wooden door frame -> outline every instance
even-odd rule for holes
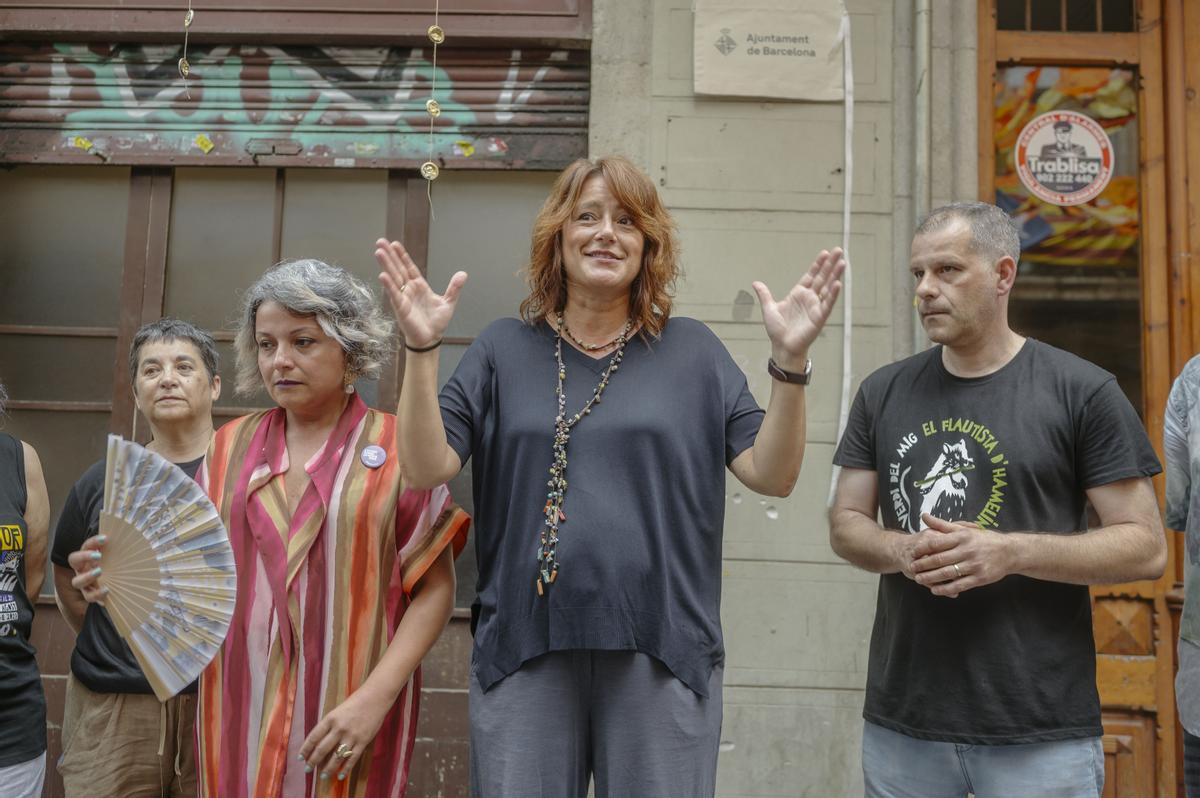
[[[61,401],[12,396],[8,404],[12,409],[69,412],[109,412],[109,432],[145,442],[149,431],[137,423],[137,411],[134,404],[127,357],[135,333],[142,324],[161,318],[164,312],[166,271],[173,197],[175,167],[165,163],[157,166],[131,166],[117,327],[67,327],[51,325],[0,324],[0,334],[115,339],[112,392],[107,401]],[[425,195],[427,182],[413,170],[387,170],[385,236],[403,240],[419,263],[425,264],[428,252],[430,215]],[[380,379],[378,397],[381,408],[390,411],[397,404],[403,371],[403,355],[401,351],[385,367]],[[280,258],[285,173],[284,167],[259,167],[276,169],[276,187],[273,220],[273,258],[277,262]],[[223,419],[251,412],[258,408],[224,407],[214,410],[214,416]],[[218,342],[233,341],[231,331],[211,331]]]
[[[1193,276],[1170,253],[1188,253],[1188,212],[1188,184],[1182,160],[1183,131],[1200,135],[1200,110],[1193,101],[1186,131],[1178,107],[1182,94],[1183,0],[1137,0],[1137,31],[1129,33],[1066,33],[999,31],[996,26],[995,0],[977,0],[978,42],[978,118],[979,196],[992,203],[995,196],[994,110],[998,65],[1120,66],[1136,68],[1138,78],[1139,193],[1143,416],[1150,438],[1161,459],[1163,416],[1171,382],[1197,343],[1193,337],[1200,328],[1200,316],[1189,296]],[[1181,773],[1174,753],[1178,747],[1173,681],[1175,666],[1175,638],[1160,632],[1173,629],[1169,596],[1176,584],[1178,544],[1170,546],[1170,563],[1160,580],[1093,589],[1095,595],[1152,600],[1156,623],[1154,706],[1157,727],[1156,780],[1158,796],[1174,796]],[[1200,36],[1200,14],[1194,13],[1190,28]],[[1200,203],[1200,189],[1193,180],[1191,200]],[[1163,497],[1162,476],[1154,481],[1161,501]],[[1195,62],[1196,76],[1200,80],[1200,62]]]
[[[118,334],[110,431],[129,437],[145,437],[145,430],[138,428],[125,355],[139,326],[162,317],[165,310],[165,286],[174,182],[174,168],[164,167],[135,167],[131,170],[129,211],[127,221]],[[387,170],[385,236],[402,240],[421,264],[427,261],[430,215],[425,199],[426,181],[415,172],[404,170]],[[397,404],[403,371],[403,355],[399,351],[396,357],[386,365],[379,381],[379,405],[390,411]],[[281,259],[283,210],[286,182],[284,167],[260,167],[275,169],[276,176],[273,213],[272,256],[274,263]],[[214,416],[221,419],[243,415],[258,409],[250,407],[224,407],[214,409]],[[213,338],[222,343],[232,342],[234,333],[214,329]]]
[[[159,167],[133,167],[130,173],[130,186],[124,250],[118,333],[114,366],[112,409],[109,432],[133,439],[138,438],[137,415],[127,361],[127,355],[137,330],[146,320],[155,305],[161,310],[167,252],[171,197],[173,189],[173,169]],[[145,434],[149,430],[140,430],[143,444],[148,439]]]

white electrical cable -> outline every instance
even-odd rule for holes
[[[843,285],[841,299],[843,310],[842,371],[840,405],[835,444],[840,441],[847,425],[850,406],[852,375],[852,300],[851,269],[849,251],[851,224],[853,161],[853,128],[854,124],[853,79],[850,21],[848,12],[843,8],[840,35],[843,44],[844,126],[844,176],[842,231],[842,247],[847,265],[842,279]],[[827,505],[832,507],[841,467],[834,465],[832,469]]]

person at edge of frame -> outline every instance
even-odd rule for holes
[[[43,581],[48,540],[49,502],[41,462],[32,445],[0,431],[0,795],[9,798],[41,798],[45,776],[47,740],[46,704],[34,647],[30,641],[36,601]],[[5,387],[0,383],[0,418],[4,415],[7,398]]]
[[[912,241],[910,267],[922,326],[936,346],[870,374],[859,388],[833,462],[842,467],[830,516],[832,549],[851,563],[880,575],[865,695],[862,764],[867,796],[875,797],[1092,798],[1101,794],[1104,775],[1101,715],[1095,680],[1095,650],[1087,585],[1158,578],[1167,562],[1164,533],[1150,478],[1161,468],[1138,417],[1111,374],[1071,354],[1012,331],[1007,313],[1021,250],[1013,221],[994,205],[969,201],[935,209],[919,224]],[[1085,508],[1090,501],[1100,524],[1089,530]]]
[[[1200,584],[1196,583],[1200,575],[1200,491],[1193,486],[1200,478],[1200,365],[1200,356],[1194,356],[1185,366],[1170,390],[1164,417],[1163,449],[1166,467],[1166,523],[1169,528],[1185,531],[1185,595],[1180,624],[1175,690],[1179,721],[1183,729],[1184,781],[1187,798],[1200,798]]]

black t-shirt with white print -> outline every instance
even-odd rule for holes
[[[922,512],[995,530],[1070,533],[1086,529],[1086,490],[1127,478],[1152,476],[1162,470],[1138,417],[1111,374],[1069,353],[1029,338],[1014,359],[991,375],[959,379],[944,368],[940,346],[875,371],[860,387],[833,461],[842,467],[876,470],[882,524],[888,529],[919,532]],[[952,598],[940,597],[898,573],[881,575],[870,651],[864,716],[868,721],[914,737],[967,744],[1014,744],[1099,736],[1102,732],[1088,588],[1014,575]]]
[[[29,532],[25,517],[28,501],[24,451],[22,442],[5,433],[0,433],[0,769],[21,764],[40,756],[46,749],[46,704],[34,647],[30,641],[35,607],[27,592],[29,565],[26,559]],[[0,777],[0,794],[4,794],[4,780]]]

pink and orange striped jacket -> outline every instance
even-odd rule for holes
[[[302,796],[404,796],[418,715],[420,672],[416,671],[347,780],[320,780],[317,773],[305,774],[297,753],[315,724],[366,680],[390,643],[418,580],[448,544],[457,556],[465,541],[469,518],[451,502],[446,486],[419,492],[403,488],[395,443],[395,416],[370,410],[355,394],[323,448],[305,466],[311,481],[290,520],[283,482],[288,465],[284,410],[276,409],[236,419],[218,431],[199,477],[227,525],[237,564],[238,595],[233,622],[222,649],[200,678],[197,755],[201,795],[224,798],[298,798]],[[371,445],[384,449],[383,464],[365,465],[362,450]]]

